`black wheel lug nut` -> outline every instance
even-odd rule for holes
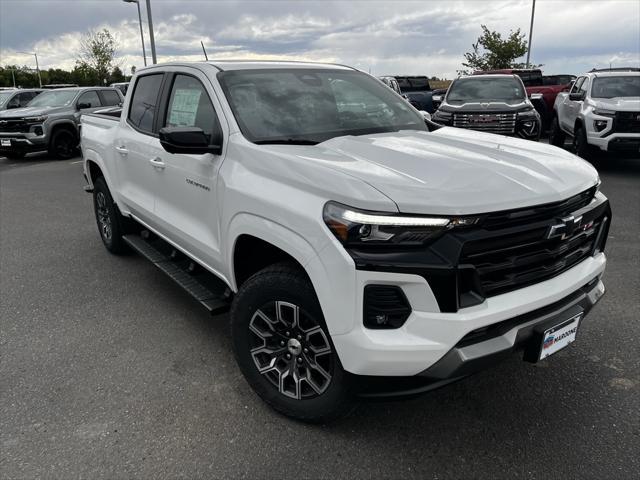
[[[287,359],[290,359],[291,358],[291,354],[289,353],[287,353],[286,356]]]
[[[302,336],[300,335],[298,335],[297,338],[298,340],[302,340]]]
[[[285,342],[284,341],[280,341],[280,346],[284,346],[285,344]]]
[[[303,361],[301,357],[298,357],[297,361],[299,362],[297,363],[302,363],[302,361]]]
[[[286,331],[285,334],[288,338],[290,336],[290,332],[288,331]]]

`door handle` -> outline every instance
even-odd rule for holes
[[[154,157],[153,159],[152,157],[149,161],[153,166],[153,167],[161,170],[165,168],[166,165],[165,164],[160,157]]]
[[[117,146],[116,145],[115,150],[122,155],[127,155],[129,151],[123,146]]]

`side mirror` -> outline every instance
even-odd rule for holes
[[[164,127],[159,132],[159,138],[162,146],[168,153],[197,154],[202,154],[211,153],[219,156],[222,152],[222,133],[219,129],[211,135],[211,139],[209,139],[202,129],[197,127]]]
[[[89,103],[84,103],[82,102],[77,104],[77,108],[80,110],[84,109],[91,108],[91,104]]]
[[[572,101],[582,101],[584,98],[584,94],[581,92],[575,92],[569,94],[569,99]]]

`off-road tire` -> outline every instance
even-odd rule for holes
[[[59,160],[66,160],[74,157],[77,152],[78,142],[75,133],[70,130],[65,128],[55,130],[50,141],[48,151],[49,155]]]
[[[351,389],[350,375],[343,369],[326,326],[322,311],[313,288],[306,274],[294,264],[280,263],[268,267],[255,274],[243,283],[233,301],[231,309],[231,333],[235,357],[242,372],[251,387],[264,401],[277,411],[296,420],[312,423],[326,423],[344,416],[353,410],[355,404]],[[301,329],[316,324],[311,329],[299,330],[294,327],[283,333],[279,320],[286,315],[279,313],[278,305],[285,305],[287,309],[292,305],[299,307],[298,322]],[[321,360],[326,365],[330,359],[330,379],[320,394],[317,387],[305,382],[305,378],[311,378],[313,369],[320,365]],[[260,341],[266,346],[277,345],[267,356],[266,365],[259,370],[259,361],[255,351],[261,349]],[[293,338],[303,339],[300,348],[309,353],[292,354],[285,332]],[[282,392],[285,379],[289,380],[299,397],[295,399]],[[325,344],[331,350],[313,358],[317,349],[313,345]],[[269,326],[258,312],[276,321]],[[314,330],[315,340],[303,332]],[[268,331],[267,335],[257,335],[256,329]],[[269,361],[278,357],[271,368]],[[307,398],[301,395],[306,386]],[[298,372],[297,376],[289,374],[292,370]],[[288,354],[292,360],[284,359]],[[324,346],[317,350],[326,350]],[[296,332],[303,334],[296,337]]]
[[[126,219],[123,218],[114,202],[109,190],[103,177],[99,177],[94,182],[93,200],[95,217],[101,239],[107,250],[114,254],[119,254],[126,253],[129,249],[122,239]]]
[[[550,131],[549,136],[549,144],[559,147],[563,147],[565,142],[566,136],[564,132],[560,128],[558,118],[555,114],[551,123]]]

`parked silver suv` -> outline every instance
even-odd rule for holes
[[[98,109],[121,104],[124,97],[117,88],[86,87],[65,88],[42,92],[25,107],[0,112],[0,155],[15,159],[24,157],[29,152],[47,151],[56,158],[61,159],[71,158],[74,154],[79,142],[78,132],[80,116],[85,113],[91,113]]]

